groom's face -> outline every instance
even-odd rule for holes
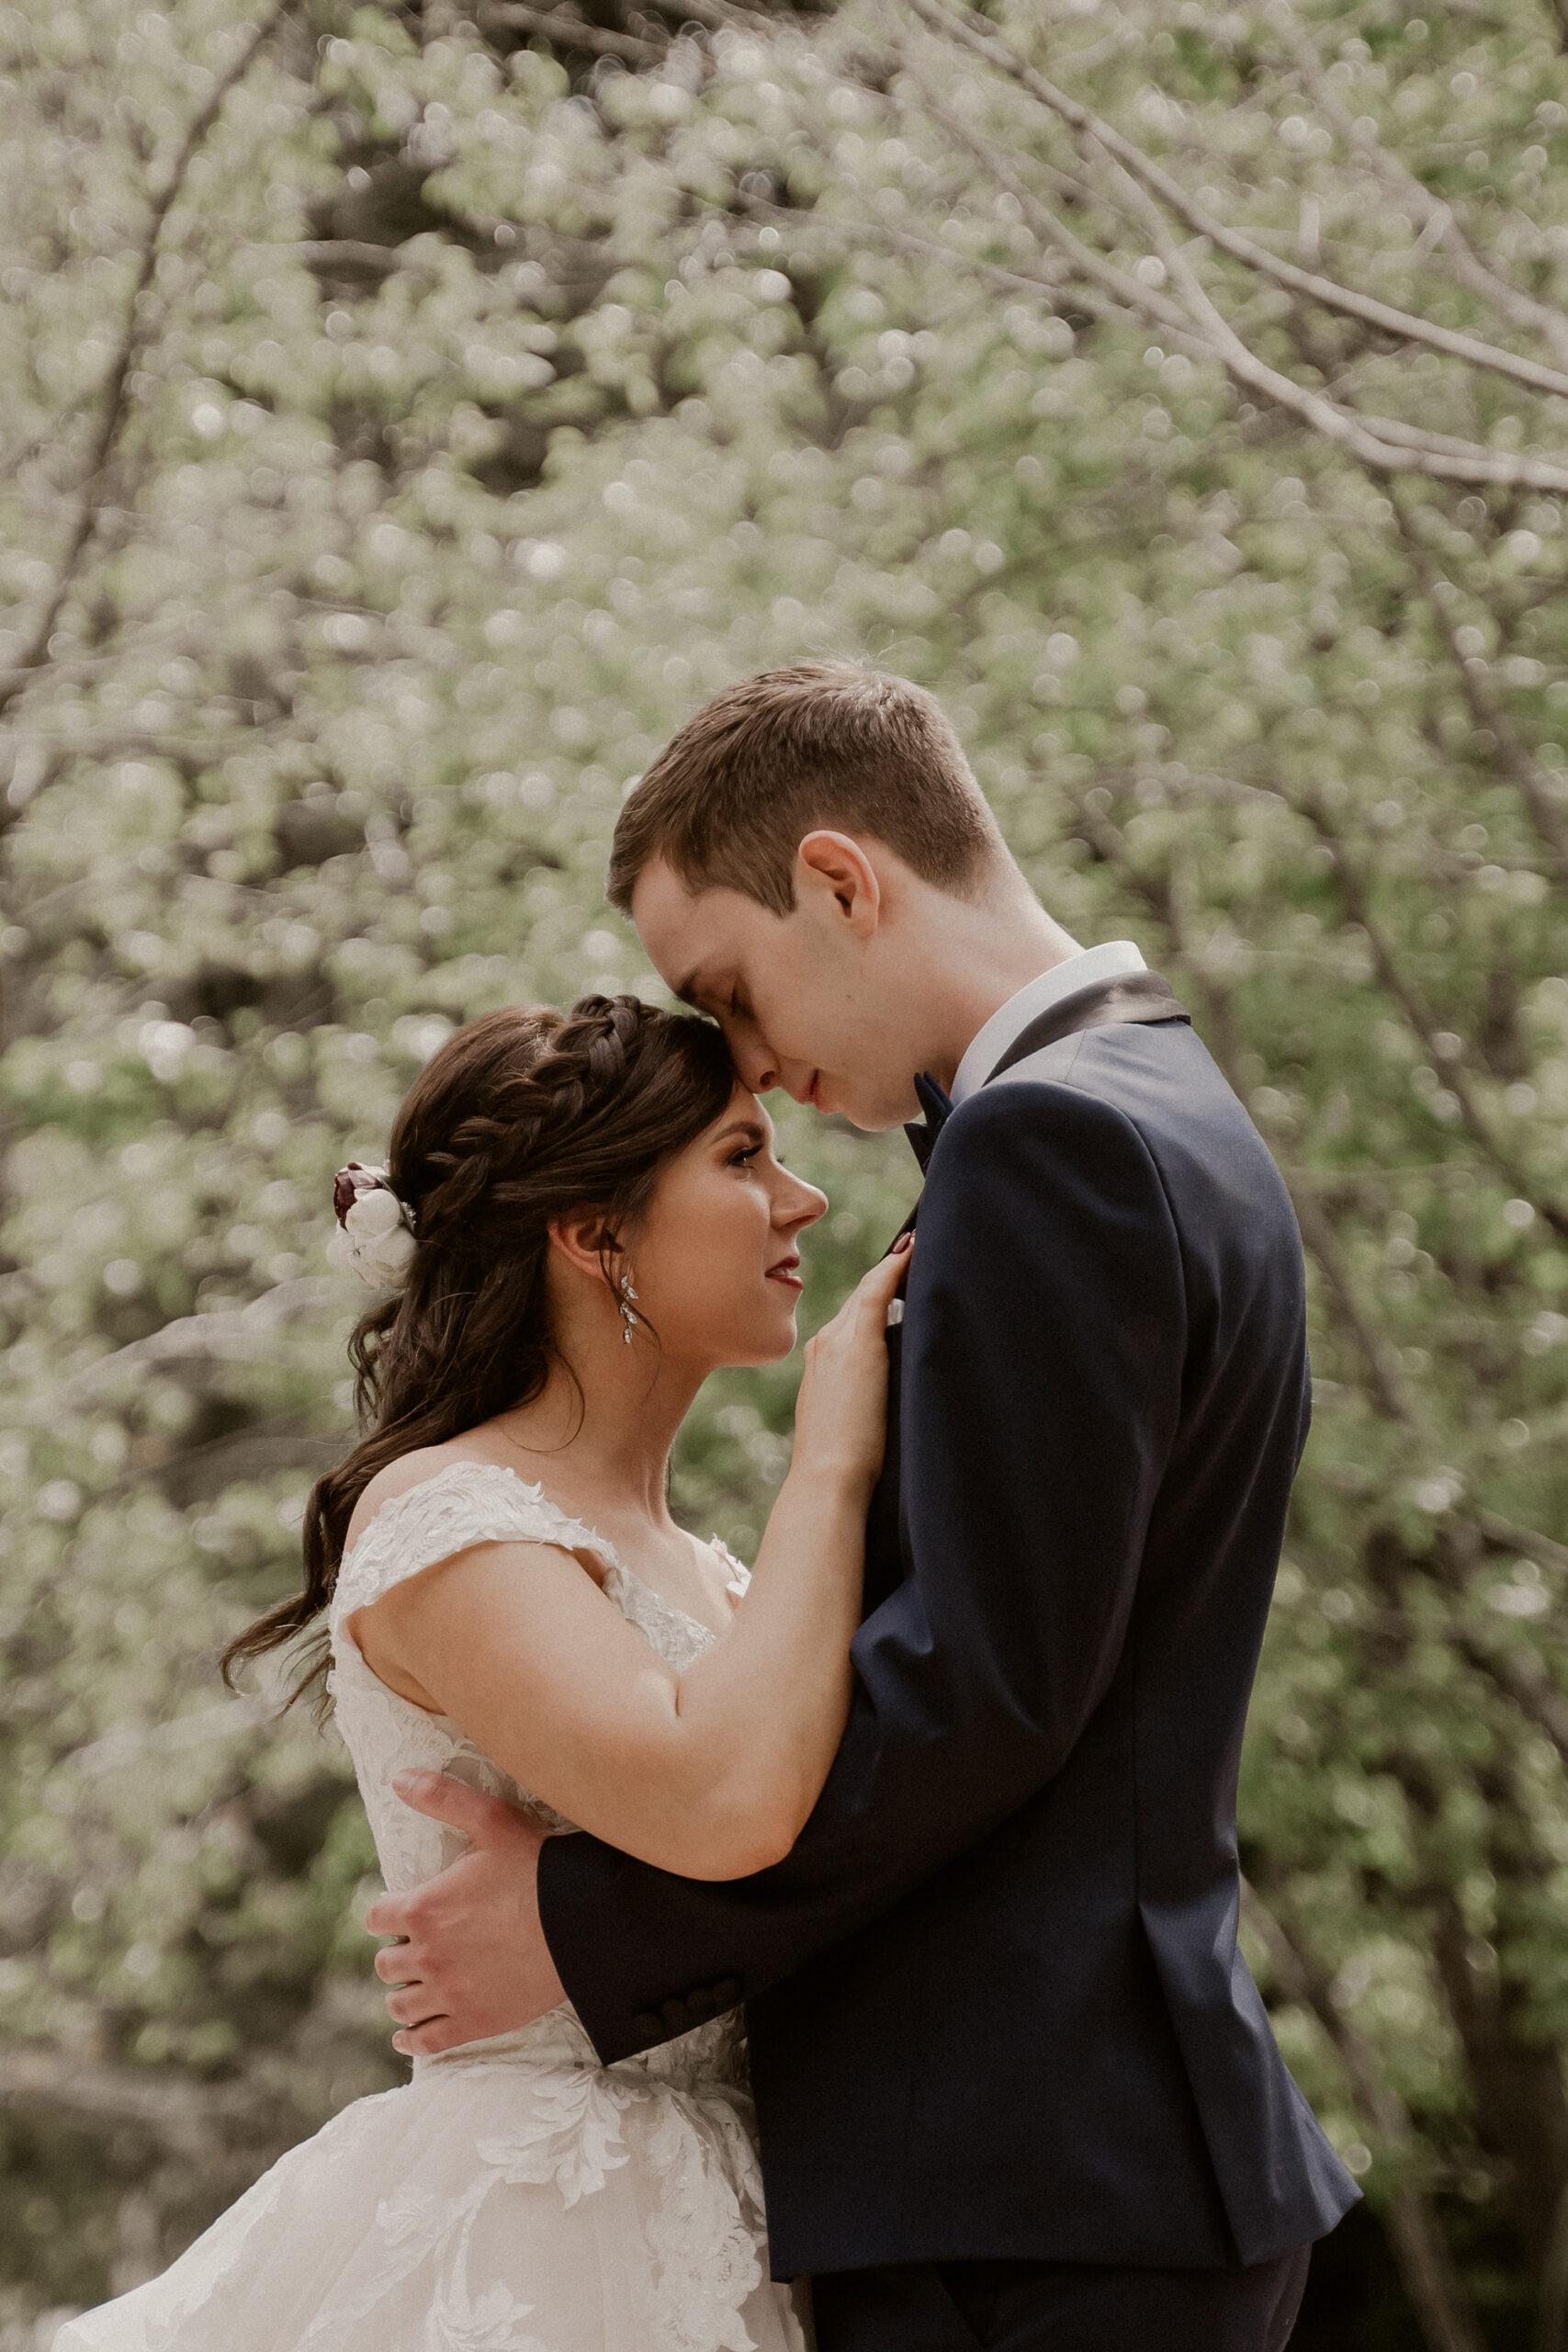
[[[819,1112],[841,1114],[866,1130],[886,1128],[919,1114],[912,1081],[919,1053],[901,1032],[899,1001],[891,1001],[846,926],[835,921],[819,893],[782,917],[739,892],[719,887],[693,892],[663,859],[654,858],[640,875],[632,899],[632,916],[650,960],[677,996],[719,1021],[743,1083],[758,1094],[778,1086]]]

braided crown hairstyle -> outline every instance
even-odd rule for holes
[[[538,1395],[554,1358],[544,1278],[550,1221],[583,1207],[604,1213],[605,1274],[621,1229],[645,1208],[665,1162],[698,1137],[726,1108],[737,1080],[721,1032],[704,1021],[651,1009],[631,996],[589,996],[565,1014],[549,1008],[505,1008],[459,1028],[427,1063],[400,1108],[388,1155],[390,1188],[412,1213],[417,1243],[403,1290],[367,1311],[349,1342],[363,1438],[310,1492],[303,1528],[304,1589],[265,1613],[224,1651],[223,1676],[308,1631],[332,1599],[352,1512],[369,1480],[405,1453],[444,1442]],[[322,1678],[325,1650],[308,1662],[291,1698]]]

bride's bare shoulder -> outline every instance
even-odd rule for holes
[[[457,1463],[483,1464],[494,1460],[465,1435],[436,1445],[413,1450],[386,1465],[372,1477],[358,1498],[346,1532],[346,1546],[351,1546],[386,1504],[420,1485],[424,1484]]]

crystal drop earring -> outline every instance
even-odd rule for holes
[[[634,1310],[633,1302],[637,1301],[638,1295],[631,1282],[629,1271],[621,1275],[617,1287],[619,1295],[619,1311],[623,1323],[623,1342],[629,1347],[632,1343],[634,1330],[639,1319]]]

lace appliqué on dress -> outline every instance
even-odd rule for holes
[[[613,2067],[602,2067],[574,2010],[566,2004],[527,2029],[417,2062],[409,2086],[357,2101],[275,2166],[160,2278],[65,2326],[55,2352],[804,2352],[805,2339],[789,2291],[769,2281],[761,2189],[739,2012]],[[457,1857],[459,1838],[399,1803],[391,1778],[411,1766],[443,1771],[539,1813],[561,1833],[571,1827],[482,1755],[454,1723],[414,1707],[380,1682],[359,1654],[345,1620],[406,1577],[482,1542],[547,1542],[604,1563],[604,1592],[678,1672],[716,1637],[640,1581],[604,1540],[503,1466],[459,1462],[384,1505],[344,1562],[331,1615],[333,1694],[389,1888],[409,1887]],[[738,1599],[746,1573],[725,1555]]]

